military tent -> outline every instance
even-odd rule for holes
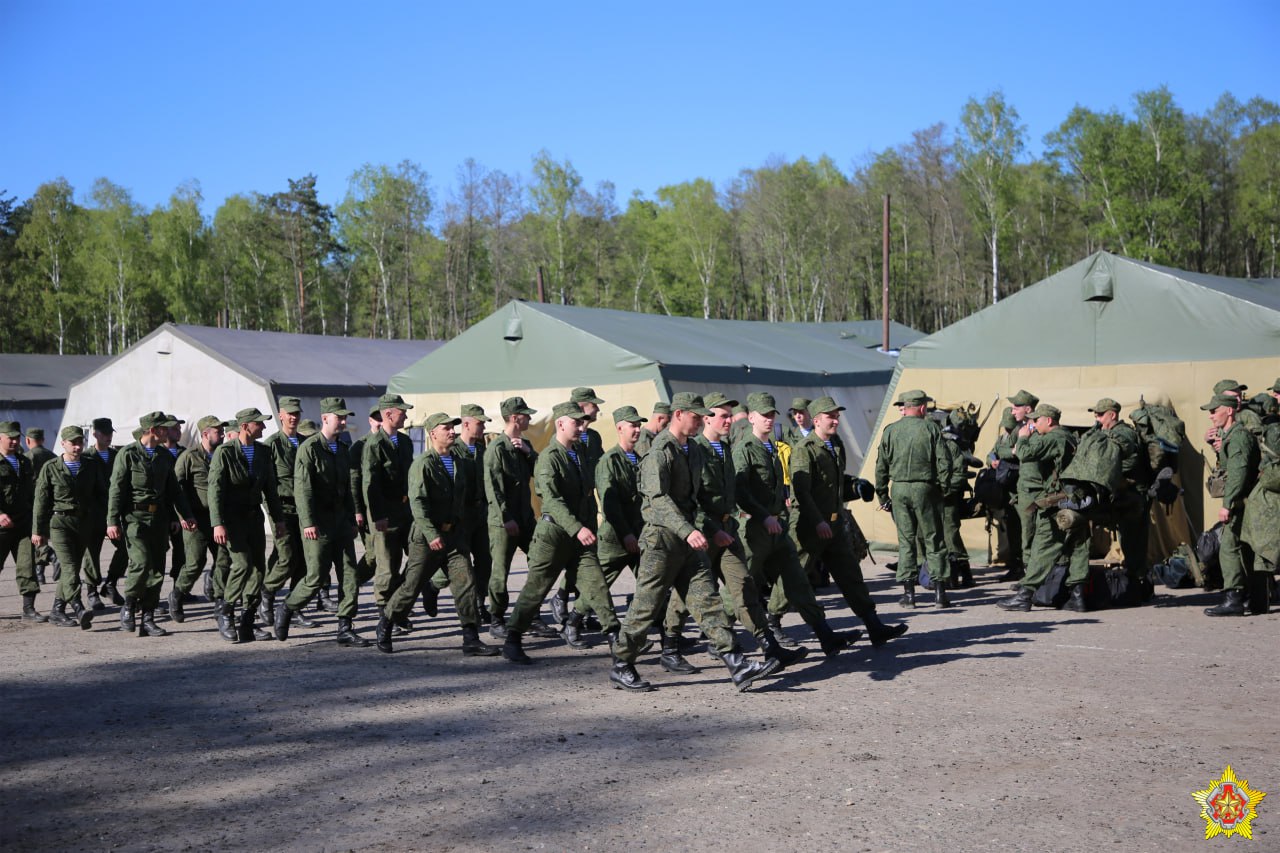
[[[900,391],[920,388],[943,404],[969,402],[1003,408],[1009,396],[1023,387],[1063,410],[1063,424],[1089,426],[1094,419],[1087,409],[1103,396],[1118,400],[1126,417],[1142,400],[1171,405],[1186,423],[1189,447],[1182,448],[1181,478],[1186,494],[1168,515],[1157,504],[1150,556],[1164,554],[1215,522],[1218,505],[1203,487],[1207,467],[1215,460],[1203,437],[1210,424],[1199,406],[1208,400],[1214,382],[1231,377],[1258,390],[1271,386],[1280,371],[1280,280],[1247,280],[1187,272],[1101,252],[903,349],[875,429],[876,439],[862,466],[862,475],[874,480],[877,438],[885,421],[896,417],[892,404]],[[854,512],[869,539],[896,543],[891,516],[863,503]],[[964,522],[965,541],[973,551],[986,548],[989,540],[981,518]],[[984,457],[996,442],[1000,412],[986,422],[975,452]]]
[[[46,432],[46,447],[55,448],[70,387],[76,381],[108,361],[106,356],[78,355],[0,354],[0,421],[18,421],[23,428],[38,427]]]
[[[656,401],[668,401],[675,392],[719,390],[744,402],[750,391],[769,391],[784,411],[793,397],[831,396],[847,408],[840,430],[854,465],[862,457],[896,359],[874,350],[877,342],[850,323],[775,323],[662,316],[614,310],[514,301],[392,378],[387,387],[414,403],[416,423],[433,411],[458,412],[462,403],[477,403],[496,417],[500,400],[518,394],[538,411],[530,437],[537,443],[545,438],[551,408],[577,386],[592,386],[604,401],[602,424],[616,406],[633,405],[646,416]],[[612,426],[599,430],[609,446],[615,442]],[[898,327],[902,339],[913,333],[906,327]]]

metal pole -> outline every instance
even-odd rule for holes
[[[536,286],[537,288],[537,298],[539,303],[545,303],[544,278],[543,268],[540,264],[537,268]]]
[[[882,285],[883,348],[887,354],[890,350],[889,281],[890,235],[890,195],[886,193],[884,197],[883,217]]]

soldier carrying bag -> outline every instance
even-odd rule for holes
[[[1220,466],[1214,468],[1207,479],[1206,486],[1209,495],[1214,498],[1220,499],[1224,496],[1226,484],[1227,476],[1226,470]]]

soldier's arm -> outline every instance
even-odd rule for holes
[[[826,519],[818,512],[812,493],[813,473],[813,458],[811,449],[813,444],[807,442],[799,444],[793,453],[791,461],[792,481],[792,493],[800,512],[799,527],[811,530]]]
[[[488,502],[491,507],[496,507],[501,518],[504,523],[514,520],[508,510],[505,491],[505,471],[504,464],[510,450],[503,444],[490,447],[484,457],[484,483],[485,491]]]
[[[263,485],[263,499],[267,506],[269,516],[274,524],[279,525],[283,523],[284,517],[279,491],[276,465],[266,466]]]
[[[1226,473],[1226,479],[1223,497],[1223,507],[1232,513],[1237,512],[1243,508],[1250,471],[1248,449],[1243,427],[1237,427],[1223,444],[1223,466]]]
[[[374,521],[381,521],[389,518],[389,509],[383,494],[386,478],[382,449],[383,445],[389,443],[371,438],[367,440],[362,453],[361,474],[365,491],[365,502],[368,518]]]
[[[224,461],[228,452],[219,447],[213,454],[209,469],[208,495],[210,515],[210,523],[212,527],[225,526],[225,510],[227,469]],[[119,469],[119,464],[115,467]]]
[[[686,539],[696,528],[686,520],[683,514],[669,495],[670,483],[670,450],[654,449],[643,458],[641,465],[640,492],[647,499],[652,515],[652,519],[646,519],[676,532],[682,539]]]
[[[295,505],[300,531],[317,526],[315,507],[317,491],[316,487],[317,483],[313,475],[313,468],[315,461],[315,453],[310,444],[304,442],[298,449],[293,470],[294,494]]]
[[[33,504],[32,531],[40,536],[48,538],[49,534],[49,529],[52,512],[52,473],[53,465],[46,465],[41,470],[36,482]]]
[[[875,472],[875,491],[880,504],[885,504],[889,498],[889,486],[890,482],[889,459],[891,452],[891,444],[890,435],[887,431],[883,431],[877,453],[877,458]]]
[[[431,482],[426,470],[426,465],[430,455],[425,453],[414,461],[409,470],[408,483],[410,509],[413,517],[422,530],[428,542],[438,539],[441,535],[434,525],[430,515],[430,494]]]
[[[171,465],[166,472],[164,488],[177,515],[184,522],[192,522],[195,517],[191,506],[174,473],[174,469]]]
[[[108,526],[118,527],[122,525],[124,513],[129,510],[129,491],[131,457],[122,453],[112,468],[109,485],[107,522]]]
[[[583,526],[572,508],[565,502],[562,485],[568,472],[560,470],[560,463],[555,454],[547,454],[539,461],[535,471],[535,480],[538,493],[541,498],[543,513],[550,515],[557,525],[574,537]]]
[[[600,497],[602,513],[606,521],[615,532],[619,541],[624,540],[628,535],[635,536],[639,534],[632,529],[623,503],[623,487],[627,473],[621,466],[630,464],[625,457],[611,453],[606,455],[596,469],[596,488]]]

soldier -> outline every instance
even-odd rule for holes
[[[107,575],[110,580],[105,580],[100,565],[100,556],[106,528],[106,503],[96,508],[98,514],[93,517],[88,525],[85,554],[82,565],[83,576],[88,592],[88,605],[95,611],[105,610],[105,606],[99,594],[99,588],[117,604],[123,604],[123,597],[118,594],[117,580],[123,577],[127,563],[127,553],[122,544],[113,543],[113,552]],[[110,477],[118,451],[110,444],[114,433],[111,418],[96,418],[92,425],[93,445],[85,448],[85,453],[95,455],[103,464],[95,469],[95,474],[102,479],[102,489],[109,489]]]
[[[38,482],[41,471],[46,464],[58,456],[44,446],[45,440],[44,429],[37,427],[29,427],[25,432],[26,455],[32,460],[34,481]],[[38,582],[42,585],[48,583],[46,570],[49,565],[55,565],[55,585],[58,577],[57,556],[47,541],[44,544],[35,548],[35,568]]]
[[[748,397],[749,416],[752,432],[734,443],[735,499],[745,523],[745,539],[748,568],[757,586],[781,588],[784,594],[777,597],[779,612],[766,613],[766,627],[780,646],[794,645],[782,633],[781,614],[790,602],[819,639],[824,654],[832,658],[862,635],[859,631],[838,634],[831,629],[800,564],[795,545],[788,532],[789,517],[782,467],[773,438],[774,421],[778,413],[774,396],[758,391]],[[873,629],[870,638],[877,647],[906,630],[906,625],[893,628]]]
[[[922,541],[929,574],[934,583],[936,607],[951,606],[947,593],[948,559],[942,536],[942,485],[950,481],[952,473],[950,458],[940,429],[935,421],[926,417],[929,398],[922,390],[902,392],[894,405],[901,409],[901,419],[884,427],[878,450],[875,487],[879,502],[879,509],[892,512],[899,539],[897,579],[905,591],[899,603],[905,607],[914,607],[917,575],[917,537]]]
[[[672,418],[667,430],[660,434],[641,464],[641,490],[645,525],[641,539],[641,558],[635,595],[613,648],[614,660],[609,680],[617,687],[633,691],[648,691],[652,686],[641,678],[633,665],[645,644],[649,627],[662,617],[668,595],[674,590],[683,599],[740,691],[776,670],[779,663],[775,658],[760,662],[746,660],[729,626],[705,554],[709,542],[696,526],[697,496],[704,462],[701,448],[692,439],[702,427],[702,418],[710,414],[701,397],[689,392],[679,392],[672,398]]]
[[[200,443],[180,453],[175,466],[175,477],[194,515],[195,528],[183,532],[185,562],[182,571],[171,586],[168,603],[170,617],[177,623],[185,622],[183,602],[205,570],[209,556],[213,557],[213,566],[206,584],[212,592],[211,600],[220,599],[230,565],[230,558],[226,549],[218,547],[214,541],[209,511],[209,468],[213,453],[223,440],[223,421],[215,416],[207,414],[196,422]]]
[[[462,651],[467,656],[493,656],[499,651],[483,643],[478,636],[478,613],[467,546],[469,541],[467,526],[473,491],[468,481],[472,469],[454,447],[455,439],[454,427],[462,421],[443,413],[435,413],[428,418],[424,426],[428,436],[427,448],[413,463],[408,477],[408,494],[413,520],[409,537],[409,555],[402,583],[393,591],[377,625],[377,647],[381,652],[392,653],[392,626],[406,617],[422,590],[437,570],[444,569],[452,589],[463,636]]]
[[[651,416],[646,424],[641,427],[640,434],[636,441],[635,449],[637,454],[642,457],[647,453],[657,435],[666,427],[670,420],[671,412],[669,403],[659,401],[654,404]]]
[[[1086,611],[1083,585],[1088,575],[1088,527],[1077,524],[1065,530],[1053,521],[1058,512],[1056,505],[1041,507],[1036,501],[1059,490],[1061,473],[1073,458],[1076,443],[1060,425],[1060,409],[1042,402],[1028,416],[1019,431],[1015,452],[1020,465],[1019,486],[1019,505],[1031,508],[1022,520],[1030,532],[1030,545],[1024,545],[1027,561],[1026,574],[1015,594],[996,603],[1002,610],[1027,611],[1031,609],[1035,590],[1044,583],[1055,564],[1065,559],[1070,566],[1067,581],[1071,596],[1063,608],[1077,612]]]
[[[46,622],[48,617],[35,611],[35,602],[40,586],[34,570],[35,550],[30,538],[32,531],[32,508],[34,497],[34,477],[31,459],[20,449],[21,432],[16,422],[0,422],[0,487],[0,569],[9,556],[14,557],[18,590],[23,596],[22,620],[34,622]]]
[[[186,448],[180,443],[182,435],[182,426],[186,422],[170,413],[169,422],[162,440],[162,445],[167,449],[175,463],[178,457]],[[177,532],[171,532],[169,539],[169,545],[171,556],[171,561],[169,574],[172,579],[176,580],[186,561],[183,533],[180,528]]]
[[[368,413],[369,433],[352,442],[349,448],[350,462],[350,489],[355,509],[355,517],[357,529],[364,551],[357,563],[357,584],[362,584],[374,577],[376,561],[373,545],[372,529],[368,523],[364,494],[362,470],[363,451],[369,438],[380,430],[382,416],[380,408],[375,404]],[[337,604],[331,599],[327,584],[323,584],[320,593],[321,605],[327,612],[336,612]]]
[[[579,588],[581,600],[599,616],[606,633],[616,634],[619,626],[597,556],[597,517],[593,483],[588,480],[584,456],[586,452],[580,437],[588,422],[585,412],[576,402],[558,403],[553,409],[554,437],[537,461],[534,474],[535,489],[541,501],[542,517],[536,527],[530,548],[528,574],[508,625],[502,656],[512,663],[527,664],[532,662],[522,649],[522,636],[537,616],[541,602],[563,570],[566,574],[566,586]],[[586,644],[580,639],[583,615],[576,610],[565,618],[562,637],[572,648],[583,648]]]
[[[412,519],[408,495],[408,472],[413,460],[413,448],[409,436],[400,434],[412,406],[395,394],[385,394],[377,401],[382,418],[378,431],[367,438],[362,455],[361,467],[367,517],[372,520],[375,565],[374,588],[375,605],[381,610],[385,608],[392,594],[403,581],[402,564],[406,551]],[[412,629],[406,612],[395,627],[401,633]]]
[[[274,460],[265,444],[259,441],[269,416],[252,407],[238,411],[235,417],[238,425],[237,441],[225,442],[215,450],[210,464],[208,497],[214,542],[229,551],[230,567],[224,589],[224,599],[218,618],[219,633],[227,641],[243,643],[271,638],[271,633],[256,628],[254,617],[260,601],[266,565],[266,547],[262,508],[265,499],[276,537],[283,535],[284,521],[276,489]],[[238,604],[242,608],[238,623],[235,613]]]
[[[1248,497],[1257,481],[1261,453],[1256,437],[1237,420],[1241,397],[1217,392],[1201,409],[1207,411],[1215,433],[1213,445],[1226,476],[1225,489],[1217,519],[1222,523],[1219,558],[1223,579],[1223,599],[1217,606],[1204,610],[1206,615],[1215,617],[1244,615],[1246,594],[1252,569],[1252,549],[1241,541],[1242,523]]]
[[[581,441],[587,450],[583,459],[584,471],[587,475],[594,505],[594,474],[596,465],[603,455],[603,443],[601,435],[591,427],[598,417],[600,410],[599,406],[606,401],[597,396],[591,387],[577,387],[571,393],[570,402],[577,403],[584,412],[587,428],[582,432]]]
[[[787,412],[789,423],[783,432],[782,439],[793,448],[812,431],[813,423],[808,408],[812,401],[808,398],[800,397],[794,397]]]
[[[94,612],[86,609],[80,598],[80,570],[92,520],[106,511],[107,484],[94,468],[102,464],[95,456],[82,457],[85,435],[79,426],[68,426],[60,432],[63,453],[61,459],[43,468],[38,478],[35,490],[32,543],[36,548],[51,545],[62,567],[56,596],[49,618],[51,624],[89,630]],[[72,607],[74,618],[66,616],[67,605]]]
[[[624,406],[614,410],[613,417],[617,434],[617,444],[604,454],[596,470],[596,488],[603,518],[599,528],[597,552],[607,587],[611,588],[626,568],[634,574],[639,564],[640,553],[639,540],[643,525],[638,479],[639,457],[636,447],[643,419],[633,406]],[[585,617],[588,609],[580,598],[573,607]]]
[[[1121,404],[1110,398],[1101,398],[1089,411],[1094,413],[1096,428],[1102,430],[1120,449],[1124,482],[1112,501],[1117,513],[1116,523],[1125,570],[1132,590],[1148,572],[1147,557],[1150,522],[1150,499],[1147,493],[1153,478],[1146,451],[1135,429],[1120,419]]]
[[[107,537],[114,541],[123,539],[128,552],[128,567],[125,579],[124,603],[120,612],[120,629],[131,634],[136,628],[139,636],[161,637],[169,633],[155,623],[154,616],[164,578],[164,558],[168,538],[174,529],[194,529],[195,521],[173,473],[173,456],[161,448],[173,419],[158,410],[141,417],[137,441],[120,451],[111,475],[107,511]],[[182,519],[170,520],[174,513]],[[140,622],[135,616],[141,611]]]
[[[506,615],[510,600],[507,585],[511,563],[517,548],[529,554],[535,526],[531,497],[530,485],[538,455],[523,435],[529,424],[529,417],[537,411],[529,408],[522,397],[511,397],[501,402],[500,408],[505,430],[487,447],[484,464],[492,569],[488,593],[492,611],[491,636],[496,639],[506,639]],[[551,628],[537,618],[531,625],[531,633],[540,636],[557,636]]]
[[[302,552],[300,528],[294,501],[293,480],[297,449],[303,438],[298,429],[302,416],[301,400],[294,396],[281,396],[278,403],[279,430],[263,442],[270,452],[274,464],[277,489],[284,522],[283,534],[274,538],[272,551],[268,559],[258,619],[267,624],[273,623],[277,593],[287,585],[292,589],[301,581],[306,572],[306,563]],[[304,615],[301,609],[296,609],[295,623],[304,628],[315,627],[316,623]]]
[[[948,580],[953,588],[969,588],[975,586],[967,550],[960,531],[965,509],[965,493],[969,486],[969,467],[982,468],[982,463],[971,455],[971,447],[962,446],[960,431],[969,419],[962,409],[956,409],[948,415],[947,423],[942,429],[942,447],[946,454],[949,471],[948,479],[942,483],[941,531],[949,565],[947,572]]]
[[[1019,485],[1016,491],[1011,512],[1006,512],[1010,552],[1009,568],[999,581],[1018,581],[1025,575],[1025,563],[1030,551],[1030,538],[1033,531],[1026,523],[1031,513],[1029,492]],[[1021,466],[1016,449],[1019,438],[1027,435],[1025,428],[1030,412],[1039,405],[1039,398],[1027,391],[1021,390],[1007,400],[1011,403],[1010,410],[1014,423],[1010,441],[1006,443],[998,442],[993,450],[995,457],[992,462],[993,467],[1008,464]]]
[[[307,568],[305,576],[277,606],[273,618],[277,640],[286,641],[293,617],[328,580],[330,567],[336,567],[339,593],[337,604],[337,642],[340,646],[364,648],[370,643],[353,628],[353,620],[357,613],[359,580],[354,544],[356,534],[354,497],[351,470],[353,463],[352,454],[338,438],[352,414],[342,397],[328,397],[321,400],[321,423],[319,431],[300,445],[295,463],[293,487],[303,552]]]
[[[736,445],[739,440],[752,432],[751,423],[749,419],[749,411],[747,406],[742,403],[732,408],[732,422],[730,432],[730,441],[732,445]]]
[[[1006,572],[999,580],[1006,581],[1020,579],[1024,573],[1022,546],[1022,527],[1016,504],[1017,463],[1011,451],[1017,437],[1018,423],[1012,413],[1012,407],[1005,407],[1000,420],[996,441],[987,458],[990,467],[997,472],[997,481],[1002,487],[1003,502],[990,508],[992,515],[1001,519],[1006,540],[1005,560]]]

